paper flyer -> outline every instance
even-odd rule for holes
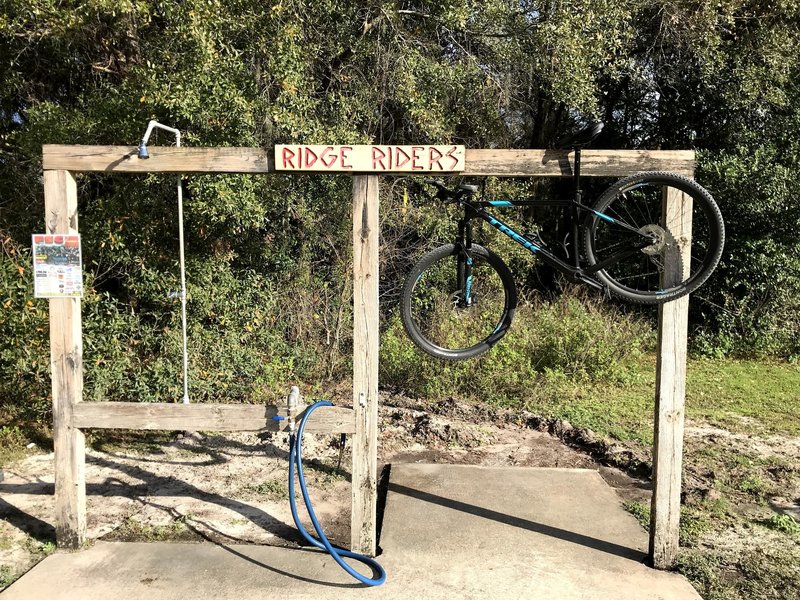
[[[34,278],[34,294],[35,298],[82,297],[83,293],[81,247],[79,234],[50,235],[46,234],[33,234],[32,239],[32,247]]]

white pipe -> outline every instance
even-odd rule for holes
[[[154,120],[148,122],[148,127],[144,136],[141,141],[141,145],[146,145],[148,141],[153,129],[156,128],[162,129],[174,134],[176,138],[176,146],[180,147],[181,132],[177,129],[166,126]]]
[[[186,304],[187,298],[185,270],[183,207],[181,176],[179,174],[177,182],[179,231],[179,245],[181,288],[180,294],[181,302],[182,328],[183,370],[183,404],[189,404],[188,385],[188,358],[187,335],[187,321]],[[172,128],[151,120],[139,147],[145,147],[154,128],[158,128],[173,133],[176,139],[176,148],[181,146],[181,134],[178,129]]]
[[[179,237],[180,271],[181,279],[181,299],[182,321],[183,364],[183,381],[184,387],[183,404],[189,404],[188,385],[188,360],[187,337],[187,296],[185,270],[184,237],[184,227],[183,206],[181,178],[179,174],[177,182],[178,202]],[[177,147],[180,147],[180,139],[178,136],[177,141]]]

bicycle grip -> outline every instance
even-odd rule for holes
[[[452,196],[452,192],[448,190],[444,182],[444,181],[431,178],[427,178],[423,180],[423,182],[434,186],[437,188],[437,192],[435,196],[438,200],[446,201]]]

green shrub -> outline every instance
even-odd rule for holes
[[[512,327],[503,339],[486,354],[476,359],[460,362],[445,362],[432,358],[417,349],[407,337],[398,316],[391,317],[381,340],[381,382],[414,395],[437,397],[452,395],[495,402],[507,402],[518,396],[530,396],[540,379],[583,381],[624,382],[635,373],[630,364],[653,344],[653,335],[648,325],[640,319],[622,313],[599,300],[566,294],[553,302],[524,302],[518,308]]]
[[[3,409],[6,419],[11,418],[19,422],[36,422],[45,420],[50,410],[49,331],[47,301],[33,299],[32,263],[29,248],[14,241],[0,228],[0,340],[0,395],[3,399]]]
[[[789,129],[778,127],[779,136],[769,144],[755,143],[716,152],[704,152],[699,155],[698,179],[712,191],[724,215],[726,227],[726,245],[722,260],[711,280],[692,297],[695,348],[710,355],[729,354],[770,355],[791,358],[800,356],[800,242],[797,235],[800,219],[796,199],[800,193],[800,181],[796,175],[796,166],[800,151],[796,133],[797,123],[792,122]]]

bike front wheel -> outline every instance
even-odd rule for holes
[[[505,335],[513,318],[517,302],[516,290],[511,272],[498,256],[480,245],[475,244],[467,251],[460,246],[449,244],[429,252],[414,266],[404,285],[401,303],[401,319],[406,332],[417,347],[435,357],[448,360],[463,360],[477,356],[487,351]]]
[[[719,262],[724,244],[724,226],[720,210],[710,194],[691,179],[668,172],[645,172],[621,180],[606,191],[594,206],[584,230],[584,242],[589,269],[602,267],[593,275],[614,294],[629,301],[647,304],[658,304],[679,298],[695,290],[707,280]],[[668,190],[673,190],[673,201],[667,202]]]

